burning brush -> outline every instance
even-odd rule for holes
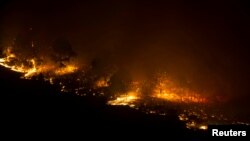
[[[43,74],[45,80],[48,80],[51,84],[55,84],[54,79],[60,80],[57,82],[61,87],[61,92],[72,92],[78,95],[86,95],[86,92],[94,95],[98,92],[110,99],[107,103],[109,105],[116,105],[128,106],[137,109],[145,109],[146,113],[151,113],[163,115],[168,115],[167,110],[171,104],[182,106],[182,110],[178,112],[180,120],[186,122],[187,128],[196,128],[206,130],[207,128],[207,124],[214,121],[223,122],[227,120],[222,116],[216,116],[216,114],[210,114],[207,110],[212,100],[199,93],[188,88],[177,85],[164,73],[160,73],[154,76],[154,78],[148,82],[141,80],[125,81],[114,76],[117,72],[113,71],[104,76],[100,76],[93,74],[91,68],[87,72],[81,69],[83,68],[70,60],[73,54],[68,43],[64,41],[55,45],[54,50],[60,50],[54,54],[46,56],[32,55],[24,55],[19,52],[13,47],[7,47],[3,52],[3,58],[0,58],[0,65],[17,72],[24,73],[23,78],[29,78]],[[161,105],[161,103],[163,108],[159,109],[152,108]],[[32,49],[34,49],[34,45],[32,43]],[[71,77],[64,77],[62,76],[70,76]],[[64,48],[62,51],[60,47]],[[107,91],[101,91],[105,89]]]

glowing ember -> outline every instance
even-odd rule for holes
[[[195,121],[191,121],[193,122],[188,122],[186,123],[186,127],[190,129],[192,128],[196,128],[197,125],[196,125]]]
[[[54,84],[53,79],[54,78],[49,78],[50,85],[51,83],[53,85]]]
[[[187,121],[188,119],[188,118],[185,114],[181,114],[177,117],[179,117],[179,120],[183,121]]]
[[[204,124],[199,124],[195,121],[190,121],[192,122],[187,122],[186,124],[186,128],[190,129],[194,129],[207,130],[208,128],[208,126]]]
[[[202,130],[207,130],[208,128],[208,126],[206,125],[202,125],[198,128]]]
[[[132,91],[130,92],[126,93],[128,94],[123,94],[118,97],[114,100],[112,100],[108,101],[108,104],[111,105],[127,105],[131,107],[135,107],[135,103],[139,98],[137,93]]]

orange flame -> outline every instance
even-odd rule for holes
[[[163,75],[159,77],[157,83],[153,92],[153,97],[160,98],[158,99],[163,99],[171,102],[186,103],[206,103],[207,101],[208,100],[204,97],[203,97],[197,93],[193,92],[186,88],[182,88],[177,86],[164,75]]]
[[[100,79],[96,81],[95,86],[97,88],[102,88],[110,86],[109,85],[110,77],[106,78],[103,77],[101,78]]]
[[[112,100],[108,101],[108,104],[111,105],[127,105],[131,107],[135,107],[135,103],[139,98],[138,94],[136,92],[130,91],[128,93],[122,94],[114,100]]]
[[[27,59],[26,58],[25,62],[29,63],[29,66],[26,65],[25,67],[24,62],[19,62],[22,61],[18,58],[16,56],[11,50],[11,46],[4,51],[5,56],[4,58],[0,58],[0,65],[6,68],[8,68],[16,72],[24,73],[24,78],[29,78],[35,75],[42,73],[52,72],[52,74],[57,75],[63,75],[73,73],[77,71],[78,69],[79,68],[75,65],[71,64],[70,63],[63,67],[59,67],[54,64],[44,63],[39,65],[38,66],[35,58]]]

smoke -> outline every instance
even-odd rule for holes
[[[228,99],[235,99],[236,103],[241,103],[244,98],[249,98],[249,91],[247,87],[249,79],[249,65],[247,65],[248,56],[244,47],[249,45],[245,36],[250,31],[246,28],[249,21],[246,21],[247,15],[238,10],[242,8],[241,4],[221,3],[198,3],[194,4],[174,2],[170,3],[164,2],[141,2],[129,1],[117,2],[112,0],[103,2],[89,2],[35,1],[12,1],[7,4],[4,10],[2,19],[3,23],[2,41],[4,45],[10,44],[17,35],[21,33],[25,33],[32,28],[32,40],[37,41],[36,45],[43,46],[40,53],[45,54],[52,51],[50,48],[54,43],[63,42],[66,47],[60,52],[58,48],[54,52],[61,54],[53,57],[57,60],[63,60],[75,53],[82,64],[88,64],[92,66],[94,73],[100,76],[115,70],[118,78],[123,79],[142,80],[147,82],[151,80],[157,72],[162,72],[166,73],[179,85],[202,92],[206,95]],[[64,37],[65,40],[58,41],[59,37]],[[58,56],[66,56],[59,59]],[[21,35],[26,37],[29,35]]]

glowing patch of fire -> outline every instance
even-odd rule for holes
[[[102,77],[101,79],[100,77],[100,79],[96,81],[95,86],[96,88],[100,88],[109,87],[109,84],[110,78],[106,78],[106,79]]]
[[[207,100],[206,99],[201,97],[197,95],[179,95],[174,93],[166,92],[163,92],[155,94],[155,97],[160,99],[164,99],[172,102],[176,102],[191,103],[189,102],[196,103],[205,103]]]
[[[165,76],[164,75],[159,77],[157,83],[153,92],[153,97],[166,100],[168,101],[182,103],[206,103],[207,101],[207,99],[196,93],[186,88],[182,88],[178,87],[171,81]]]
[[[45,73],[50,72],[50,74],[59,75],[63,75],[73,73],[78,70],[78,67],[76,65],[70,64],[66,64],[65,66],[61,67],[59,67],[54,64],[44,63],[39,65],[38,66],[35,58],[29,59],[24,60],[24,62],[21,62],[19,58],[17,58],[15,54],[11,52],[11,48],[7,48],[4,52],[6,57],[4,58],[0,58],[0,65],[6,68],[8,68],[16,72],[24,73],[24,78],[29,78],[35,75],[37,75],[41,73]],[[25,65],[23,64],[27,63],[30,65]]]
[[[36,69],[35,61],[34,59],[28,60],[26,61],[29,62],[32,64],[32,68],[28,68],[23,66],[24,65],[17,66],[13,65],[12,67],[12,65],[8,65],[8,63],[10,56],[9,56],[5,58],[1,58],[0,61],[0,65],[10,69],[13,71],[23,73],[25,73],[24,77],[28,77],[32,75],[37,72],[37,67]],[[14,55],[11,56],[14,57]]]
[[[74,72],[79,68],[77,66],[71,65],[67,65],[67,66],[60,68],[56,70],[55,69],[55,74],[58,75],[62,75],[69,74]]]
[[[138,93],[133,92],[129,92],[126,94],[121,95],[114,100],[107,101],[109,102],[107,103],[110,105],[127,105],[131,107],[135,107],[135,103],[139,98],[137,94]]]
[[[208,126],[206,125],[202,125],[198,128],[202,130],[207,130],[208,128]]]

